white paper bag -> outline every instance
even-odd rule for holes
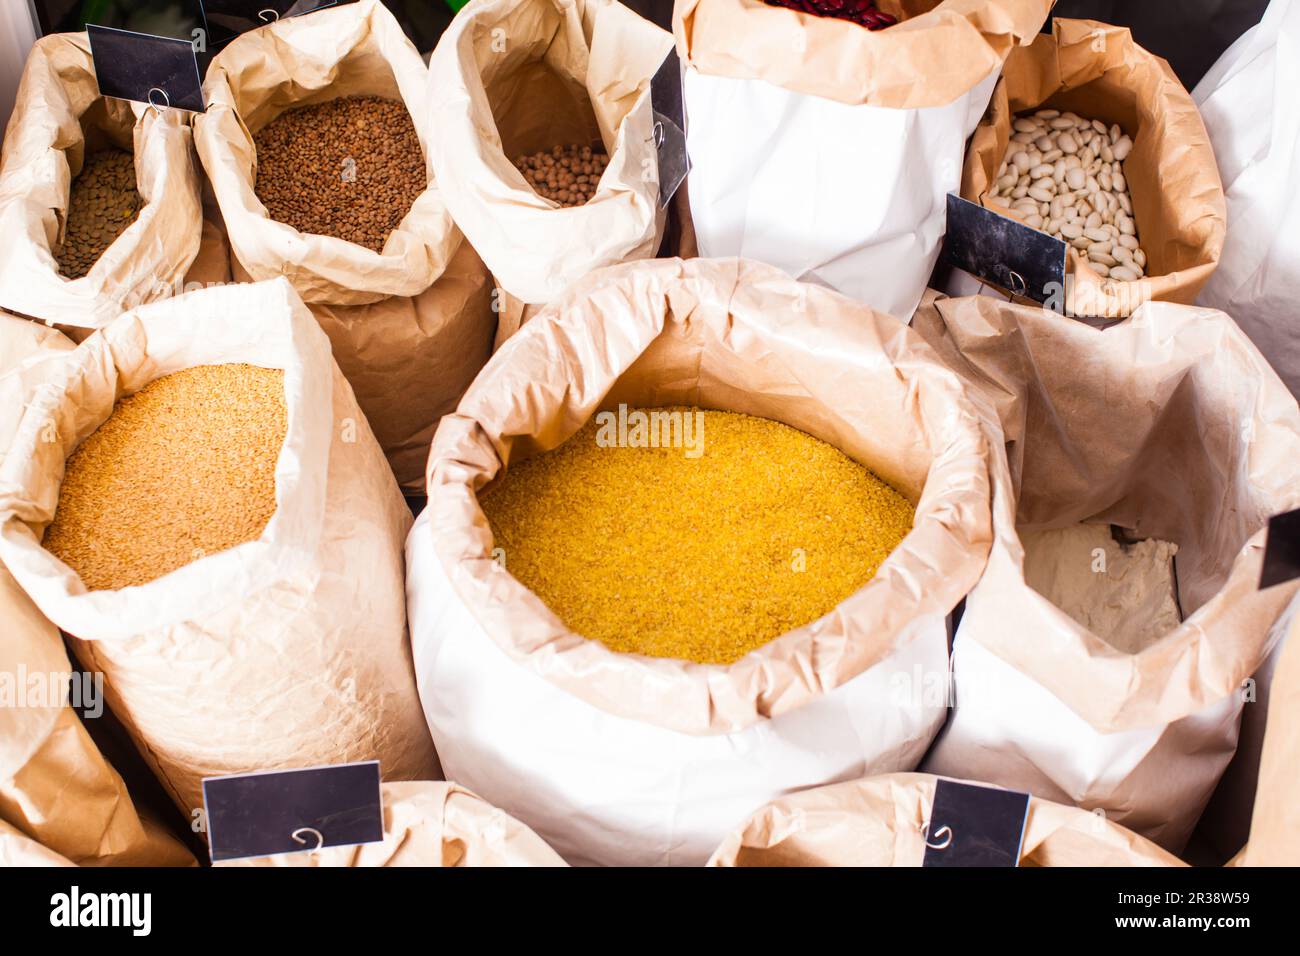
[[[1226,195],[1229,230],[1218,269],[1200,294],[1198,303],[1226,311],[1236,319],[1294,394],[1300,396],[1300,325],[1295,304],[1300,300],[1300,238],[1293,226],[1300,217],[1300,192],[1297,188],[1300,155],[1300,5],[1287,0],[1272,0],[1262,20],[1228,49],[1192,92],[1212,141]]]

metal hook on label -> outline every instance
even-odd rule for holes
[[[272,8],[266,8],[261,10],[257,14],[258,18],[264,23],[270,23],[277,22],[280,17],[279,12]],[[270,15],[268,19],[268,14]]]
[[[927,835],[925,843],[927,848],[935,850],[943,850],[947,848],[951,845],[954,835],[951,827],[945,825],[934,835],[937,837],[941,837],[943,842],[939,843],[932,843]]]
[[[662,122],[656,121],[653,126],[652,131],[652,140],[656,149],[662,148],[666,139],[666,134]]]
[[[314,852],[320,849],[323,845],[323,834],[318,830],[312,827],[302,827],[292,832],[291,836],[298,844],[305,845],[308,841],[300,834],[310,834],[315,836],[316,840],[316,845],[307,852]]]
[[[1027,285],[1021,275],[1013,270],[1007,270],[1011,281],[1009,287],[1011,292],[1015,295],[1023,295],[1027,289]]]
[[[164,89],[157,87],[153,87],[147,92],[148,109],[152,110],[160,114],[164,110],[170,106],[170,101],[169,96]],[[154,101],[154,97],[155,91],[163,97],[163,103],[160,105]]]

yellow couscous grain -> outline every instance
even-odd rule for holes
[[[784,633],[821,617],[867,582],[910,529],[915,510],[906,498],[835,448],[784,424],[737,413],[674,408],[657,411],[703,414],[703,453],[693,458],[681,447],[634,447],[599,442],[596,417],[557,449],[515,466],[483,494],[482,503],[508,571],[546,603],[573,631],[619,652],[721,664],[732,662]]]
[[[44,537],[43,546],[77,572],[89,590],[115,589],[147,583],[196,559],[258,538],[275,510],[275,467],[287,426],[282,370],[239,364],[194,367],[162,377],[117,403],[111,415],[68,459],[56,514]]]

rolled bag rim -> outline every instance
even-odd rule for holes
[[[192,156],[193,130],[189,116],[178,110],[160,112],[132,102],[127,107],[133,115],[134,160],[138,167],[145,151],[180,152],[188,165],[193,226],[179,256],[170,265],[149,254],[158,247],[152,232],[163,204],[177,200],[168,180],[185,175],[170,163],[154,162],[152,177],[142,184],[149,197],[133,222],[104,252],[86,275],[73,279],[61,277],[51,252],[46,248],[53,269],[33,291],[30,275],[9,280],[6,296],[0,308],[46,324],[94,330],[104,327],[132,307],[170,296],[170,290],[182,281],[201,248],[202,225],[197,164]],[[66,85],[69,72],[96,84],[87,32],[57,33],[37,38],[22,72],[21,92],[29,71],[42,65],[54,71],[55,67],[47,58],[56,54],[76,57],[80,62],[57,71],[58,79]],[[24,222],[40,222],[55,211],[23,191],[0,195],[0,225],[12,214]],[[155,268],[147,273],[153,289],[135,302],[129,301],[146,279],[145,275],[121,275],[120,262],[144,256]],[[3,159],[7,159],[15,143],[29,144],[5,129]],[[4,281],[6,257],[0,255],[0,283]],[[48,143],[45,150],[62,153],[67,148]],[[0,164],[0,186],[4,186],[4,166]],[[105,97],[97,95],[86,108]],[[17,106],[12,120],[20,117]]]
[[[976,411],[982,399],[964,392],[960,380],[905,324],[827,289],[800,284],[773,267],[741,259],[631,262],[595,272],[531,320],[496,353],[454,414],[443,418],[431,450],[427,475],[432,549],[452,588],[489,640],[518,664],[604,713],[691,735],[726,735],[794,710],[888,660],[903,632],[914,640],[924,617],[943,618],[970,590],[984,566],[992,535],[983,419],[992,410]],[[594,325],[566,317],[570,305],[602,292],[637,311],[638,319],[618,324],[615,334],[632,336],[635,351],[624,365],[596,370],[611,377],[597,382],[585,367],[581,379],[564,382],[564,395],[548,396],[568,413],[567,436],[580,426],[624,373],[666,329],[670,293],[701,295],[723,310],[725,322],[710,321],[695,308],[677,324],[708,322],[724,337],[734,327],[762,334],[761,316],[743,319],[729,310],[738,290],[757,282],[804,290],[811,312],[820,300],[854,313],[887,337],[880,354],[913,389],[929,388],[949,402],[944,422],[930,423],[944,440],[937,453],[929,441],[931,457],[913,528],[871,580],[822,619],[777,637],[729,666],[620,654],[573,633],[535,596],[509,574],[499,574],[475,491],[502,467],[503,446],[474,411],[475,398],[493,387],[493,373],[535,341],[584,340],[584,355],[609,355],[593,337]],[[867,641],[841,630],[863,609],[888,623]],[[891,586],[914,598],[904,613],[882,598]],[[938,568],[917,553],[949,555],[955,550],[961,557],[950,567]],[[832,623],[829,638],[814,633],[814,625]],[[662,707],[665,692],[685,706]],[[520,618],[526,619],[533,634],[521,635]],[[631,289],[649,276],[653,289]],[[834,337],[840,349],[845,328],[838,328]],[[576,405],[590,408],[573,421]],[[589,390],[583,399],[572,398],[574,390]],[[973,520],[958,520],[973,508]]]
[[[887,29],[874,32],[848,22],[768,5],[761,0],[683,0],[673,7],[673,30],[680,59],[686,65],[708,75],[765,81],[795,92],[845,103],[896,109],[919,109],[948,105],[1000,69],[1013,48],[1029,44],[1048,16],[1053,0],[943,0],[931,10],[903,20]],[[765,29],[736,30],[739,18],[752,18],[756,28],[766,16]],[[965,52],[958,69],[953,69],[953,49]],[[831,80],[824,80],[827,62],[837,65]],[[925,84],[915,82],[918,70],[926,76]],[[790,41],[796,34],[804,39],[798,47]]]
[[[15,434],[11,451],[0,463],[0,557],[24,591],[51,622],[79,640],[121,642],[139,634],[163,629],[211,616],[280,581],[310,572],[327,502],[326,482],[312,480],[312,474],[325,474],[330,452],[332,401],[334,383],[329,376],[304,376],[305,367],[335,368],[328,341],[286,279],[269,283],[237,284],[197,292],[130,311],[58,359],[63,366],[34,392]],[[145,584],[114,590],[87,590],[78,574],[45,549],[32,530],[32,524],[48,522],[57,506],[57,491],[52,504],[30,489],[35,485],[62,485],[66,459],[92,431],[48,444],[41,436],[63,406],[75,405],[89,378],[100,374],[110,379],[118,396],[122,395],[122,376],[150,369],[150,382],[160,377],[150,351],[152,331],[157,331],[169,349],[204,351],[177,328],[174,316],[151,313],[175,308],[182,297],[230,304],[207,307],[223,316],[238,313],[231,307],[246,300],[245,314],[256,314],[263,322],[270,293],[278,296],[284,307],[285,345],[292,347],[295,367],[260,365],[284,370],[287,425],[275,472],[275,510],[259,538],[195,560]],[[68,448],[58,458],[58,481],[53,483],[33,452],[41,443]],[[193,603],[157,601],[155,594],[206,591],[206,599]],[[195,585],[215,574],[227,586]],[[272,579],[254,572],[273,566],[277,573]],[[223,363],[192,361],[183,368]]]
[[[380,0],[362,1],[316,12],[311,18],[286,18],[237,36],[211,62],[203,86],[208,108],[194,119],[194,143],[223,216],[232,254],[256,282],[286,277],[306,303],[340,306],[373,304],[394,297],[414,298],[437,283],[465,239],[453,220],[433,172],[430,139],[422,125],[426,113],[423,59]],[[394,250],[377,252],[338,237],[303,232],[273,218],[256,194],[256,147],[239,111],[231,83],[230,61],[256,43],[265,57],[268,47],[285,48],[298,58],[318,58],[312,50],[292,45],[296,37],[325,29],[335,19],[340,30],[348,30],[349,46],[336,61],[316,60],[329,67],[320,87],[305,87],[293,79],[293,68],[281,59],[276,62],[285,79],[279,86],[292,85],[295,95],[280,115],[334,85],[342,65],[362,47],[399,48],[406,63],[396,63],[386,54],[400,98],[420,141],[428,183],[385,242],[385,250],[397,239]],[[251,166],[249,177],[236,170],[242,150],[250,154]],[[340,267],[318,261],[324,257],[345,260]],[[420,228],[426,220],[432,228]]]

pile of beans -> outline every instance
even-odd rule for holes
[[[118,149],[111,149],[87,155],[81,171],[71,184],[64,242],[55,257],[61,274],[66,278],[75,279],[85,276],[104,252],[136,219],[144,203],[136,188],[136,176],[133,155]]]
[[[482,495],[482,504],[507,571],[532,591],[573,631],[619,652],[718,664],[730,663],[784,633],[820,618],[866,583],[911,528],[915,508],[903,496],[836,449],[792,427],[738,413],[703,411],[702,454],[692,458],[680,447],[628,447],[600,445],[594,419],[558,448],[514,466]],[[658,409],[692,415],[699,409]]]
[[[380,253],[387,238],[428,186],[424,157],[413,125],[404,103],[372,97],[348,97],[285,112],[253,136],[257,152],[256,192],[272,218],[302,232],[337,237]]]
[[[1144,277],[1148,258],[1140,247],[1123,162],[1133,147],[1132,139],[1116,125],[1107,126],[1099,120],[1084,119],[1071,112],[1045,109],[1014,119],[1012,139],[989,195],[992,204],[1016,211],[1030,227],[1047,232],[1086,255],[1092,268],[1101,275],[1125,282]]]
[[[879,10],[871,0],[765,0],[770,5],[784,7],[817,16],[837,18],[852,21],[873,31],[886,28],[897,23],[896,18]]]
[[[602,149],[585,146],[555,146],[551,151],[541,151],[533,155],[517,157],[513,163],[538,194],[567,207],[583,205],[594,196],[601,177],[610,160]]]
[[[88,590],[111,590],[148,583],[196,559],[258,538],[275,510],[275,468],[287,425],[282,371],[238,364],[195,367],[159,378],[117,403],[112,414],[68,459],[55,516],[44,537],[43,546],[79,574]]]

